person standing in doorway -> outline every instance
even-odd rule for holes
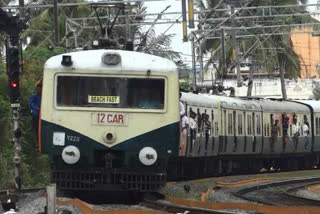
[[[285,152],[287,142],[289,137],[288,136],[289,123],[289,119],[287,115],[285,114],[283,114],[282,117],[282,142],[283,140],[282,148],[282,152]]]
[[[294,151],[297,151],[298,147],[299,138],[300,134],[300,127],[296,118],[294,118],[293,121],[294,138]]]
[[[279,120],[275,120],[275,122],[276,123],[272,124],[271,133],[271,152],[274,152],[274,148],[275,144],[277,141],[280,129],[279,124]]]
[[[306,115],[304,115],[303,133],[304,137],[304,149],[307,150],[308,150],[309,140],[310,129],[308,120],[307,119]]]
[[[41,97],[42,84],[40,83],[39,82],[36,86],[36,93],[30,97],[29,102],[29,106],[31,110],[32,118],[32,129],[35,134],[37,142],[38,142],[38,127],[39,117],[40,111]]]

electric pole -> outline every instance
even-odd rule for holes
[[[235,16],[233,14],[235,13],[235,7],[233,4],[231,7],[231,14],[233,15],[231,21],[232,21],[232,56],[234,65],[233,68],[236,72],[235,72],[237,75],[237,86],[239,87],[241,86],[240,80],[241,82],[240,70],[240,66],[238,60],[238,46],[236,38],[235,21]]]
[[[195,59],[195,50],[194,39],[194,35],[192,32],[192,35],[190,39],[191,39],[191,43],[192,55],[192,70],[193,78],[192,85],[194,90],[196,90],[197,85],[195,84],[197,84],[196,77]]]
[[[223,64],[222,69],[220,76],[220,82],[219,84],[223,85],[223,76],[226,72],[227,73],[226,55],[225,44],[225,33],[224,29],[221,29],[221,38],[222,54],[222,61],[223,59],[222,66]]]

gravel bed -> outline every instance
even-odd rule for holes
[[[17,208],[16,213],[19,214],[40,214],[44,213],[44,209],[46,205],[46,203],[45,190],[34,193],[27,193],[19,196],[18,202],[17,202],[16,206]],[[98,211],[119,210],[127,209],[142,210],[148,211],[148,210],[152,211],[152,209],[147,208],[140,205],[135,205],[113,204],[106,204],[104,205],[92,205],[93,209]],[[64,211],[68,211],[73,214],[84,214],[84,213],[80,211],[77,207],[72,205],[70,206],[59,206],[57,205],[58,214],[62,213]],[[57,197],[59,200],[64,201],[71,200],[71,198],[63,197]],[[1,205],[0,208],[0,213],[4,213],[4,212]]]
[[[27,193],[20,195],[17,203],[16,204],[16,209],[17,207],[16,213],[19,214],[36,214],[43,213],[46,205],[46,201],[45,192],[46,191],[42,190],[34,193]],[[58,214],[65,210],[69,211],[73,214],[84,214],[75,207],[73,206],[57,206]],[[0,213],[4,212],[2,208],[2,206],[0,206]],[[68,200],[68,198],[62,198],[62,200]]]
[[[131,205],[115,204],[108,204],[106,205],[93,205],[93,208],[98,211],[104,211],[124,210],[128,210],[128,209],[132,210],[136,210],[151,211],[155,211],[152,209],[150,209],[140,205]]]

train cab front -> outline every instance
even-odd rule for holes
[[[58,188],[62,190],[86,190],[117,191],[121,190],[150,191],[156,191],[166,183],[166,164],[169,157],[178,154],[179,123],[178,102],[178,85],[170,86],[169,81],[176,81],[176,74],[166,73],[159,73],[153,76],[146,76],[145,72],[141,74],[134,72],[124,75],[114,71],[107,73],[88,73],[46,73],[44,81],[55,83],[44,85],[43,92],[47,94],[42,101],[42,109],[47,109],[41,113],[41,152],[50,154],[52,169],[52,181],[56,183]],[[167,93],[171,90],[172,94]]]

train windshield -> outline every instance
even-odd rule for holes
[[[119,108],[133,108],[156,109],[164,109],[165,79],[155,79],[112,77],[100,77],[78,76],[58,76],[57,83],[57,106],[76,107],[96,107]]]

